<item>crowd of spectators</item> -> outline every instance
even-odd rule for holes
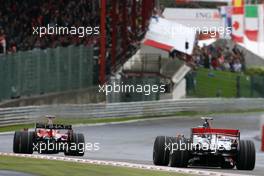
[[[143,1],[129,1],[125,2],[121,1],[116,1],[116,3],[112,3],[112,1],[107,1],[106,24],[106,36],[107,40],[106,47],[106,66],[107,68],[106,72],[109,76],[111,74],[111,66],[115,66],[112,70],[116,70],[120,66],[136,53],[136,52],[140,46],[140,43],[146,33],[149,20],[150,17],[146,17],[146,24],[144,29],[142,26],[142,22],[143,18],[142,13],[142,9],[144,8]],[[145,13],[151,14],[154,10],[150,7],[148,5],[145,9]],[[115,65],[113,65],[112,60],[113,56],[112,56],[114,49]],[[115,9],[115,13],[113,15],[113,9]]]
[[[38,35],[32,35],[33,27],[40,26],[55,25],[67,27],[94,26],[92,27],[99,26],[99,4],[98,0],[36,0],[38,1],[30,0],[21,1],[11,0],[0,0],[0,52],[12,53],[18,50],[30,50],[36,48],[54,48],[58,46],[65,46],[73,44],[77,45],[80,44],[89,45],[97,42],[99,36],[92,36],[80,38],[76,35],[46,35],[40,38]]]
[[[193,57],[192,58],[195,65],[199,67],[203,67],[209,69],[219,70],[235,72],[240,72],[245,70],[245,55],[236,45],[232,48],[231,48],[224,46],[218,46],[212,45],[201,47],[197,46],[196,44],[194,51]]]

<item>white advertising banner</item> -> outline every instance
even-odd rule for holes
[[[181,8],[165,8],[163,15],[166,19],[171,20],[189,27],[197,27],[201,29],[208,29],[217,30],[217,28],[224,27],[222,23],[221,17],[220,10],[216,9],[199,9]]]
[[[145,37],[144,44],[147,45],[169,51],[176,50],[190,55],[192,53],[196,37],[196,32],[192,29],[183,25],[163,18],[157,18],[152,18],[149,26],[149,30],[147,32]]]

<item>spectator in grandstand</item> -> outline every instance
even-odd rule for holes
[[[99,9],[99,5],[97,0],[75,0],[71,1],[67,0],[60,0],[56,1],[50,0],[28,1],[23,1],[23,3],[19,3],[19,1],[10,1],[0,0],[0,27],[5,31],[5,35],[1,34],[1,41],[0,48],[3,47],[4,42],[6,39],[6,45],[5,50],[9,53],[15,52],[17,50],[30,50],[34,48],[39,48],[43,49],[51,47],[51,48],[59,46],[66,46],[72,44],[76,45],[81,44],[85,44],[92,43],[94,42],[87,42],[87,38],[81,38],[74,36],[67,35],[51,36],[51,35],[42,37],[40,38],[36,35],[32,35],[32,27],[52,25],[65,26],[69,27],[72,26],[78,27],[83,26],[92,26],[94,27],[99,25],[99,13],[95,9]],[[92,37],[88,40],[94,40],[98,38],[92,38]]]
[[[241,63],[241,68],[243,72],[245,69],[245,53],[244,53],[240,50],[239,50],[237,45],[236,44],[232,50],[233,52],[233,57],[236,64],[239,62],[240,63],[239,66]]]
[[[205,68],[209,69],[210,67],[210,56],[206,48],[204,48],[202,54],[202,55],[204,62],[203,61],[204,65],[204,69]]]
[[[225,60],[223,66],[223,70],[226,71],[230,71],[231,69],[230,62],[229,64],[228,60]]]
[[[0,55],[1,53],[5,54],[6,52],[6,41],[4,31],[3,29],[0,29]]]
[[[224,70],[224,65],[225,59],[222,53],[220,53],[218,59],[217,59],[219,66],[220,69],[223,70]]]
[[[242,66],[242,64],[241,64],[239,59],[235,59],[237,60],[234,60],[234,62],[233,66],[234,72],[241,72]]]
[[[231,60],[232,58],[232,54],[233,54],[231,50],[230,51],[229,47],[225,47],[223,51],[223,53],[225,60]]]
[[[219,67],[218,60],[215,58],[213,58],[211,62],[211,65],[212,69],[217,70]]]
[[[197,66],[201,66],[208,69],[221,70],[225,71],[240,72],[245,70],[245,60],[244,56],[245,54],[235,45],[231,50],[227,47],[222,47],[211,45],[209,46],[205,46],[201,48],[197,46],[195,46],[193,57],[193,61],[196,65]]]
[[[9,43],[10,43],[10,46],[7,51],[8,54],[16,53],[17,51],[17,47],[14,41],[11,39]]]

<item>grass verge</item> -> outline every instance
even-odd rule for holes
[[[237,97],[238,92],[238,90],[241,97],[251,97],[251,87],[250,89],[251,83],[249,77],[245,75],[239,73],[235,73],[227,71],[212,70],[210,69],[199,68],[196,73],[195,80],[196,80],[195,89],[193,89],[188,92],[188,96],[193,97],[219,97],[217,96],[224,97]],[[240,77],[239,86],[239,91],[237,85],[238,83],[237,78]]]
[[[251,110],[244,110],[236,111],[238,110],[233,111],[217,112],[197,112],[191,111],[181,112],[177,112],[170,115],[158,116],[152,116],[138,117],[110,118],[56,118],[54,123],[65,124],[73,124],[71,125],[80,124],[89,124],[104,123],[123,122],[134,120],[140,120],[167,117],[176,117],[174,118],[188,116],[188,117],[205,116],[211,116],[219,114],[238,114],[249,113],[260,112],[264,112],[264,110],[262,109],[253,109]],[[20,130],[26,128],[34,128],[34,124],[32,123],[30,124],[21,124],[17,125],[1,126],[0,128],[0,132],[4,132]]]
[[[0,156],[0,170],[8,170],[27,173],[42,176],[49,176],[53,175],[60,176],[70,175],[79,176],[109,176],[188,176],[185,174],[168,172],[152,171],[140,169],[134,169],[122,167],[105,166],[99,165],[84,164],[71,162],[60,161],[56,161],[41,159],[36,159],[16,157],[4,156]]]

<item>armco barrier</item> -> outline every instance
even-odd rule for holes
[[[25,107],[5,108],[0,108],[0,126],[10,124],[14,124],[31,123],[48,114],[51,114],[59,117],[72,118],[100,118],[123,117],[130,117],[153,116],[161,116],[172,115],[177,112],[191,111],[204,112],[223,111],[221,112],[229,111],[233,111],[259,109],[264,109],[264,99],[260,98],[255,99],[251,98],[232,99],[214,98],[204,98],[202,99],[189,99],[173,100],[151,101],[139,102],[117,103],[84,104],[80,105],[76,104],[55,105],[29,106]]]

